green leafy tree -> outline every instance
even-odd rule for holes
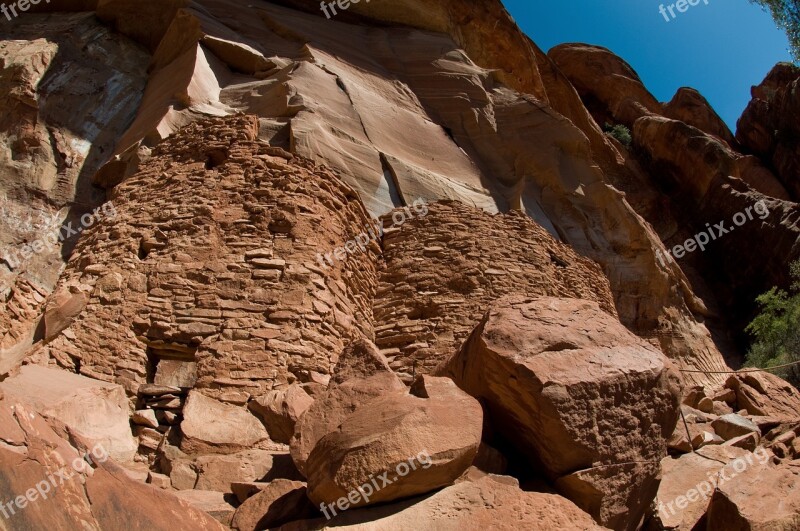
[[[606,122],[604,125],[603,130],[608,134],[614,137],[626,147],[630,147],[632,143],[632,138],[630,129],[624,125],[618,124],[613,126]]]
[[[791,264],[790,271],[793,282],[788,293],[775,287],[755,299],[761,308],[761,312],[745,329],[755,338],[747,356],[747,366],[765,368],[800,361],[800,260]],[[800,366],[793,366],[783,369],[772,371],[800,389]]]
[[[761,6],[770,13],[780,27],[786,31],[789,41],[792,55],[796,63],[800,64],[800,0],[752,0],[750,1]]]

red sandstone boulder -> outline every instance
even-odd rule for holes
[[[430,496],[417,498],[384,506],[370,507],[350,511],[329,513],[332,518],[328,523],[322,519],[296,523],[283,527],[287,530],[317,529],[326,524],[332,528],[365,531],[432,529],[453,530],[487,530],[518,531],[522,529],[543,530],[596,531],[606,528],[597,525],[589,516],[568,500],[556,494],[522,491],[516,479],[505,476],[488,475],[474,479],[461,481]]]
[[[118,529],[166,531],[171,530],[224,530],[212,517],[196,509],[164,490],[135,481],[103,451],[102,447],[65,428],[56,420],[47,420],[24,405],[11,406],[7,400],[0,403],[0,500],[14,502],[4,507],[3,529]]]
[[[736,394],[736,404],[739,409],[743,409],[752,415],[775,417],[793,420],[800,419],[800,391],[784,380],[774,375],[764,372],[743,372],[729,377],[725,384],[726,388],[733,390]]]
[[[659,461],[666,452],[666,442],[676,425],[681,394],[678,377],[665,357],[652,346],[638,338],[593,302],[545,297],[529,298],[517,296],[498,300],[457,355],[443,369],[468,393],[485,402],[495,429],[534,461],[539,461],[559,490],[603,524],[616,529],[635,529],[658,488]]]
[[[350,415],[331,433],[322,438],[315,446],[306,463],[309,498],[316,503],[335,505],[343,510],[345,506],[356,507],[400,499],[425,493],[453,483],[471,464],[476,456],[481,439],[483,414],[479,402],[460,390],[451,379],[423,376],[412,387],[411,394],[393,394],[373,400]]]
[[[132,435],[129,420],[129,404],[124,389],[119,385],[92,379],[61,370],[34,365],[27,365],[22,368],[19,374],[0,383],[0,391],[4,393],[7,401],[11,404],[21,403],[40,414],[56,419],[82,434],[87,440],[100,445],[117,461],[126,462],[132,459],[136,451],[137,445]]]
[[[683,455],[678,458],[667,457],[662,460],[662,478],[654,504],[655,512],[650,516],[651,521],[648,529],[666,529],[680,531],[691,531],[705,515],[715,490],[721,480],[720,475],[721,470],[727,478],[733,471],[733,463],[739,459],[753,463],[758,462],[758,456],[741,449],[724,446],[710,446],[696,452]],[[766,452],[758,455],[767,456]],[[736,466],[742,467],[737,461]]]
[[[270,391],[263,395],[250,401],[248,406],[263,422],[272,440],[283,443],[289,443],[294,433],[294,428],[298,418],[311,406],[313,400],[299,384],[294,384],[285,389]]]
[[[197,473],[197,480],[193,488],[202,490],[217,491],[225,493],[232,492],[232,483],[236,482],[257,481],[265,477],[273,467],[273,454],[264,450],[253,449],[227,455],[206,455],[197,457],[192,464]]]
[[[295,432],[290,444],[292,458],[300,472],[307,476],[306,461],[319,440],[333,431],[352,413],[364,404],[379,397],[390,396],[402,396],[407,394],[407,388],[402,382],[390,369],[386,360],[372,343],[365,340],[359,340],[347,346],[334,369],[334,375],[327,391],[318,398],[314,402],[299,419],[295,426]]]
[[[752,433],[757,433],[760,437],[761,433],[757,425],[748,419],[736,414],[728,414],[715,419],[711,424],[715,432],[726,441],[742,436],[748,435]]]
[[[800,467],[783,465],[776,466],[768,460],[754,462],[748,466],[740,466],[734,469],[735,475],[730,481],[720,481],[711,501],[707,517],[707,530],[767,530],[786,531],[800,529]]]
[[[184,419],[181,424],[182,437],[180,448],[186,452],[228,453],[251,448],[269,440],[267,431],[258,419],[243,408],[228,405],[208,397],[194,389],[189,395],[183,410]]]
[[[253,531],[276,528],[289,521],[312,518],[318,514],[307,498],[305,484],[301,482],[282,479],[277,479],[264,486],[240,505],[233,516],[231,527],[239,531]]]

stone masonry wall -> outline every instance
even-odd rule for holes
[[[368,224],[368,214],[352,190],[324,168],[257,140],[258,120],[251,116],[237,116],[192,124],[156,147],[140,172],[116,187],[111,198],[117,216],[103,220],[83,235],[57,289],[55,300],[89,299],[84,308],[71,322],[58,324],[59,306],[48,307],[49,322],[57,323],[46,333],[51,341],[37,354],[92,378],[123,383],[132,395],[142,383],[170,382],[166,370],[221,400],[238,404],[269,389],[297,381],[325,381],[347,338],[373,335],[371,303],[376,281],[376,245],[358,260],[340,261],[323,271],[316,254],[342,245]]]
[[[455,201],[443,201],[430,205],[428,214],[387,229],[383,239],[384,257],[379,273],[379,283],[374,307],[376,343],[390,361],[390,365],[407,379],[414,373],[429,373],[436,365],[456,352],[494,300],[506,294],[544,295],[594,300],[611,315],[617,316],[608,281],[597,263],[576,254],[569,246],[557,242],[547,231],[526,215],[517,211],[493,215]],[[386,214],[384,225],[391,226],[391,214]]]

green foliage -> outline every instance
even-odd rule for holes
[[[799,0],[752,0],[750,1],[761,6],[770,13],[775,20],[778,26],[786,31],[789,41],[792,55],[796,63],[800,64],[800,5]]]
[[[630,147],[632,143],[632,138],[630,129],[624,125],[620,124],[612,126],[609,123],[605,123],[603,128],[606,133],[609,134],[615,138],[626,147]]]
[[[793,282],[790,293],[774,288],[759,296],[756,301],[761,308],[761,313],[747,326],[746,331],[755,338],[747,357],[748,366],[761,368],[780,365],[800,361],[800,260],[789,265]],[[774,371],[774,373],[786,379],[800,389],[800,367],[795,366]]]

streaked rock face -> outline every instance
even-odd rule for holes
[[[572,88],[553,63],[519,31],[498,3],[466,7],[452,1],[425,7],[426,16],[420,16],[416,2],[402,2],[390,7],[363,3],[332,21],[320,16],[317,5],[294,1],[301,10],[269,4],[246,6],[226,0],[161,3],[116,1],[99,5],[98,15],[151,52],[150,71],[135,121],[126,120],[103,169],[89,174],[97,185],[111,188],[134,172],[156,142],[203,115],[227,115],[241,110],[258,116],[260,138],[329,167],[357,192],[370,214],[377,215],[418,199],[453,199],[492,213],[513,208],[523,210],[560,240],[599,264],[611,285],[616,310],[625,325],[657,344],[681,364],[723,368],[722,358],[703,323],[708,305],[694,296],[680,271],[660,265],[655,255],[662,244],[609,184],[630,170],[590,116]],[[37,304],[23,287],[14,291],[15,303],[35,319]],[[408,24],[413,28],[370,27],[351,18],[357,14],[370,19]],[[458,98],[442,98],[440,94],[460,94]]]
[[[77,242],[77,236],[60,229],[64,223],[79,225],[80,216],[102,204],[105,194],[91,185],[92,176],[107,161],[121,135],[137,113],[146,83],[149,56],[140,46],[97,21],[91,13],[26,15],[3,27],[0,43],[0,179],[0,371],[5,372],[21,359],[34,340],[36,324],[44,299],[53,289],[65,262]]]

